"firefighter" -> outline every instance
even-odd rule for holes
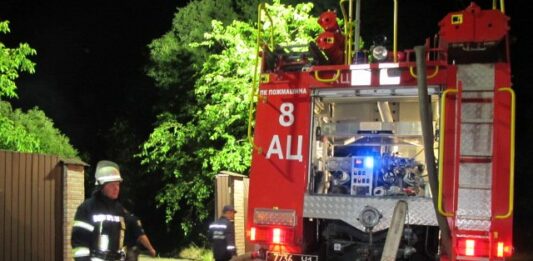
[[[124,236],[126,229],[125,214],[123,206],[117,201],[120,190],[120,184],[122,181],[118,165],[110,161],[98,161],[95,173],[96,188],[91,197],[83,202],[76,211],[74,223],[72,231],[71,242],[75,261],[96,260],[105,260],[107,261],[124,260],[125,256],[123,249]]]
[[[156,252],[149,240],[143,229],[141,221],[132,213],[125,210],[126,216],[125,215],[126,225],[128,228],[125,235],[125,244],[127,248],[126,257],[126,261],[134,261],[138,260],[140,252],[138,245],[141,245],[147,249],[152,257],[156,257]]]
[[[236,212],[233,206],[229,205],[223,206],[222,216],[217,220],[209,226],[209,236],[212,241],[212,247],[214,259],[217,261],[227,261],[236,256],[237,250],[235,244],[235,234],[233,221]]]

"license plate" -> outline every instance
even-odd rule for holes
[[[267,256],[266,261],[318,261],[318,256],[314,255],[297,254],[289,253],[269,252],[267,252]]]

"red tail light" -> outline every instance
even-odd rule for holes
[[[255,241],[256,239],[256,228],[254,227],[252,227],[250,233],[250,239],[251,241]]]
[[[475,254],[475,240],[473,240],[469,239],[465,241],[465,246],[466,244],[465,251],[465,255],[468,256],[474,256]]]
[[[496,256],[499,257],[508,257],[512,255],[512,247],[509,245],[508,245],[501,241],[498,241],[496,245]]]
[[[263,242],[273,244],[279,244],[283,245],[288,244],[292,244],[294,237],[294,232],[292,228],[282,227],[277,227],[261,226],[259,227],[252,227],[249,232],[249,237],[251,241],[258,242]]]
[[[272,231],[272,243],[277,244],[281,244],[282,242],[281,237],[282,239],[282,230],[279,228],[274,228]],[[284,239],[284,234],[283,237]]]
[[[488,240],[484,239],[471,239],[460,238],[459,240],[458,238],[457,248],[457,252],[459,256],[480,257],[489,256],[490,249]]]
[[[504,246],[503,242],[498,242],[497,245],[497,257],[503,257],[504,255]]]

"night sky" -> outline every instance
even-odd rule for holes
[[[26,109],[37,106],[44,110],[48,117],[52,118],[58,128],[70,138],[73,145],[81,151],[96,158],[102,151],[102,135],[111,125],[115,118],[131,119],[134,128],[141,128],[141,132],[147,133],[153,121],[151,117],[151,108],[154,97],[153,81],[144,75],[149,56],[147,45],[152,40],[159,37],[170,29],[172,19],[177,7],[182,6],[188,1],[159,0],[127,1],[117,0],[75,1],[54,1],[2,0],[0,4],[0,19],[10,21],[11,33],[1,39],[8,46],[13,47],[20,42],[28,42],[37,52],[37,56],[30,58],[37,63],[35,75],[23,74],[17,82],[19,99],[11,100],[15,107]]]
[[[104,147],[102,136],[116,118],[130,119],[133,128],[145,135],[151,131],[153,120],[152,105],[156,98],[153,81],[144,75],[149,56],[147,44],[170,29],[172,19],[177,7],[183,6],[189,1],[181,0],[95,0],[91,1],[1,0],[0,5],[0,20],[10,20],[11,33],[0,38],[9,48],[20,42],[26,42],[37,50],[37,56],[30,58],[37,63],[35,75],[23,74],[17,82],[19,98],[11,100],[14,107],[26,109],[38,106],[53,120],[58,128],[71,139],[73,146],[97,161]],[[517,143],[517,189],[516,222],[517,226],[528,224],[528,220],[532,220],[529,200],[533,197],[529,179],[533,160],[530,146],[533,142],[531,137],[533,116],[530,107],[533,97],[527,77],[531,75],[529,61],[533,56],[531,49],[533,42],[526,31],[531,22],[530,15],[516,0],[513,5],[506,1],[511,21],[511,42],[513,81],[518,96]],[[521,238],[533,240],[531,228],[517,232]],[[399,1],[404,4],[409,1]]]

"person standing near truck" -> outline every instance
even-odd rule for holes
[[[78,261],[102,260],[109,261],[123,260],[125,256],[123,245],[125,233],[127,229],[125,221],[125,214],[123,206],[119,203],[118,198],[120,191],[120,184],[122,181],[118,165],[111,161],[98,161],[95,173],[96,188],[91,197],[83,202],[78,208],[76,212],[72,231],[71,242],[74,259]]]
[[[213,254],[215,261],[229,261],[233,257],[237,255],[237,251],[235,243],[235,234],[234,225],[233,221],[235,216],[236,211],[232,205],[227,205],[223,207],[222,216],[213,223],[209,225],[209,237],[212,242],[212,248]]]

